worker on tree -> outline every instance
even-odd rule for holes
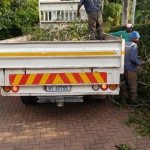
[[[130,40],[130,35],[133,29],[133,25],[132,24],[128,24],[125,26],[125,30],[116,32],[109,33],[109,34],[114,36],[121,37],[126,40],[125,41],[125,42],[129,42]]]
[[[95,40],[97,39],[102,40],[104,39],[103,26],[103,20],[102,16],[103,6],[103,0],[80,0],[79,5],[78,3],[77,13],[77,17],[80,17],[80,9],[82,5],[84,5],[86,12],[88,16],[88,22],[89,30],[90,40]],[[96,38],[96,34],[97,32],[97,36]]]
[[[130,35],[130,42],[126,42],[125,51],[125,61],[124,70],[125,70],[123,78],[125,82],[125,84],[121,86],[121,95],[124,94],[122,95],[128,94],[129,99],[130,97],[130,102],[133,104],[137,103],[137,66],[140,65],[141,65],[145,62],[143,61],[142,61],[138,55],[138,49],[137,44],[139,41],[140,36],[138,32],[137,31],[133,31]]]

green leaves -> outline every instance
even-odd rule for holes
[[[13,28],[17,29],[21,29],[24,33],[29,28],[34,25],[37,24],[38,20],[38,1],[36,0],[1,0],[0,3],[0,30],[4,30],[7,32],[11,29]],[[6,36],[6,39],[8,37],[10,37],[6,35],[5,36],[5,32],[2,34],[4,34],[4,35],[0,34],[0,38],[4,36],[4,37]],[[5,30],[9,30],[7,31]]]
[[[107,26],[107,29],[106,30],[110,29],[112,26],[116,26],[120,25],[121,21],[122,5],[119,4],[114,2],[109,2],[106,0],[104,4],[104,9],[103,18],[105,26]]]
[[[137,3],[137,9],[136,18],[136,22],[141,24],[144,23],[150,23],[150,0],[142,0],[144,1],[138,0]]]
[[[57,27],[50,26],[48,29],[41,29],[38,27],[33,29],[32,34],[31,33],[32,37],[32,40],[39,41],[68,41],[72,40],[74,41],[87,40],[88,38],[88,29],[87,24],[80,24],[76,22],[72,23],[68,25],[64,24],[66,25],[61,25]]]
[[[119,150],[137,150],[132,148],[127,144],[122,144],[114,146]]]

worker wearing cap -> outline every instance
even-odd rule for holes
[[[139,41],[140,36],[138,32],[137,31],[133,31],[130,35],[130,42],[126,42],[125,49],[125,58],[124,71],[125,69],[124,75],[124,79],[125,83],[124,86],[126,87],[121,87],[121,90],[126,88],[127,93],[123,93],[126,94],[128,94],[129,99],[130,97],[130,102],[134,104],[137,102],[137,67],[138,65],[142,65],[144,61],[141,61],[139,56],[138,55],[138,49],[137,44]],[[121,91],[124,92],[126,91]]]
[[[77,13],[77,17],[80,17],[80,9],[82,5],[84,5],[86,12],[88,16],[88,20],[89,32],[90,40],[95,40],[97,39],[102,40],[104,39],[103,26],[102,9],[103,11],[103,0],[80,0],[79,5],[78,3]],[[97,36],[96,34],[97,32]]]
[[[125,42],[129,42],[130,40],[130,33],[131,33],[133,29],[133,25],[132,24],[128,24],[125,26],[125,30],[116,32],[113,32],[109,34],[117,37],[121,37],[126,40],[125,41]]]

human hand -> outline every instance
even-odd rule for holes
[[[142,65],[147,63],[146,62],[146,61],[142,61]]]
[[[137,71],[139,72],[143,71],[143,66],[137,66]]]

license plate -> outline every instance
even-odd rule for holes
[[[63,86],[46,86],[46,91],[49,92],[66,92],[71,91],[71,86],[67,86],[69,85],[65,86],[61,85]]]

